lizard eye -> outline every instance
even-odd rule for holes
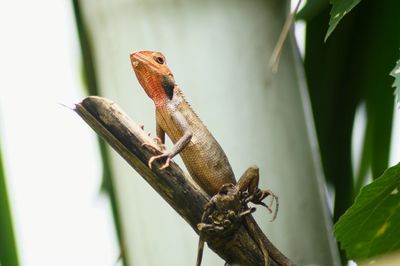
[[[165,60],[161,57],[159,56],[154,58],[156,62],[160,64],[164,64],[165,62]]]

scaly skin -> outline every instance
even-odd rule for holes
[[[147,51],[131,54],[132,64],[137,77],[140,83],[150,98],[154,101],[156,109],[157,136],[163,141],[166,132],[176,146],[169,152],[165,152],[163,157],[167,157],[171,158],[179,152],[190,174],[209,195],[215,195],[221,186],[226,183],[236,183],[233,172],[226,156],[219,144],[208,130],[203,124],[184,98],[169,69],[166,65],[164,56],[160,53],[155,53]],[[158,63],[154,58],[160,58],[163,64]],[[169,98],[168,93],[173,96]]]
[[[184,98],[182,92],[176,84],[173,76],[166,63],[165,57],[160,52],[143,51],[131,54],[131,63],[139,82],[147,94],[154,102],[156,109],[156,116],[157,136],[164,144],[166,132],[174,144],[172,149],[150,159],[149,166],[156,160],[166,160],[165,164],[161,168],[168,167],[170,161],[175,155],[180,154],[190,174],[211,197],[217,194],[222,185],[229,183],[236,184],[235,177],[229,162],[222,148],[198,117]],[[263,252],[265,265],[269,265],[268,249],[272,258],[280,265],[293,265],[290,261],[274,247],[262,232],[251,215],[246,215],[244,220],[250,234]],[[244,178],[252,181],[245,181],[247,187],[251,193],[257,191],[258,179],[258,168],[246,171]],[[259,197],[256,202],[263,199]],[[251,175],[246,175],[248,171]]]

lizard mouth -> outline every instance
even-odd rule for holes
[[[132,65],[135,69],[139,64],[139,61],[133,60],[132,61]]]
[[[137,68],[142,64],[152,69],[157,71],[157,67],[159,67],[153,62],[145,55],[143,55],[141,51],[137,51],[139,52],[135,52],[130,55],[131,61],[133,68]]]
[[[143,63],[144,59],[145,58],[140,58],[140,54],[139,56],[138,52],[135,52],[130,55],[131,63],[134,68],[138,67],[138,66],[142,60]]]

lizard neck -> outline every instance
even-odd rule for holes
[[[146,81],[149,83],[144,85],[145,90],[148,95],[153,101],[156,107],[157,108],[165,106],[170,102],[173,101],[174,95],[176,94],[175,90],[179,90],[175,84],[174,80],[170,78],[171,77],[164,75],[162,75],[152,80],[149,77]],[[147,81],[151,80],[151,82],[150,83]]]

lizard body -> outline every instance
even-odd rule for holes
[[[179,88],[175,86],[174,99],[164,107],[160,107],[156,108],[156,121],[160,131],[166,132],[171,139],[173,143],[177,143],[181,139],[191,136],[186,146],[179,152],[190,174],[205,191],[210,195],[214,195],[218,190],[220,186],[226,183],[234,183],[235,181],[231,167],[225,154],[216,140],[203,124],[187,102]],[[160,137],[160,133],[156,135]]]
[[[180,89],[176,84],[173,75],[166,64],[165,58],[160,52],[142,51],[131,54],[131,63],[139,82],[149,97],[153,100],[156,110],[156,128],[157,136],[161,142],[165,144],[165,132],[175,144],[170,151],[163,151],[160,155],[152,157],[149,161],[149,167],[156,160],[164,159],[165,163],[161,168],[168,167],[170,160],[179,153],[190,174],[195,180],[211,197],[217,194],[222,185],[230,183],[236,184],[235,176],[228,160],[222,148],[192,109],[185,99]],[[272,258],[280,265],[293,265],[284,255],[280,253],[264,235],[251,215],[245,215],[244,219],[247,229],[263,253],[265,265],[269,265],[268,249]],[[239,188],[256,191],[258,183],[258,169],[250,167],[244,174],[246,181],[239,182]],[[267,195],[263,195],[258,199],[261,200]],[[260,202],[256,198],[253,202]]]
[[[182,92],[176,84],[172,74],[166,65],[164,56],[160,53],[155,53],[148,51],[131,54],[132,63],[136,74],[140,83],[150,98],[154,101],[156,109],[156,119],[157,135],[164,144],[165,132],[176,146],[168,153],[170,158],[174,156],[179,152],[190,174],[209,195],[215,195],[222,185],[228,183],[236,183],[232,169],[224,152],[221,147],[193,110],[184,97]],[[164,63],[159,64],[156,60]]]

